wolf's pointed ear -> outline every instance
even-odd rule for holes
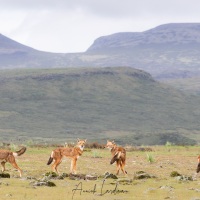
[[[112,143],[115,144],[114,140],[113,139]]]
[[[88,139],[85,139],[85,144],[87,140]]]
[[[111,141],[107,140],[107,144],[108,143]]]
[[[81,139],[77,138],[77,142],[81,141],[79,140]]]

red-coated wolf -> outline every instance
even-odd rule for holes
[[[15,160],[15,157],[19,156],[25,153],[26,149],[26,147],[21,147],[23,148],[18,151],[14,152],[13,152],[9,150],[0,149],[0,161],[2,168],[2,172],[6,171],[5,170],[5,163],[8,162],[15,168],[19,171],[20,177],[22,176],[22,171],[18,166]]]
[[[60,147],[54,150],[53,150],[47,163],[47,165],[50,165],[54,159],[54,162],[52,166],[52,170],[57,172],[58,174],[58,168],[57,170],[58,165],[62,162],[62,159],[64,156],[71,159],[71,164],[70,173],[76,174],[76,163],[78,158],[82,155],[84,147],[85,147],[86,140],[82,140],[78,139],[75,147]]]
[[[109,149],[110,149],[112,156],[113,156],[110,162],[110,164],[113,164],[115,161],[117,166],[117,170],[116,174],[118,175],[119,173],[120,168],[121,170],[124,174],[128,174],[127,173],[124,168],[125,167],[126,159],[126,150],[122,147],[118,147],[113,140],[112,142],[108,140],[106,145],[105,147]]]

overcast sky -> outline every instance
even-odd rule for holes
[[[92,44],[95,39],[101,36],[112,34],[118,32],[141,32],[155,27],[159,25],[169,23],[192,22],[200,22],[200,0],[0,0],[0,33],[8,37],[21,43],[39,50],[54,52],[62,52],[66,53],[73,52],[84,52]]]

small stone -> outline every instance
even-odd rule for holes
[[[147,173],[143,171],[139,171],[135,173],[134,178],[137,179],[142,179],[155,178],[155,176],[151,175],[150,175]]]
[[[6,173],[0,173],[0,178],[10,178],[10,174]]]
[[[162,189],[170,191],[174,190],[175,189],[171,186],[165,185],[164,186],[160,186],[160,189]]]
[[[117,179],[119,178],[115,175],[111,173],[107,172],[106,171],[104,178],[107,178],[105,179],[109,178],[113,179]]]
[[[176,171],[172,171],[170,174],[170,177],[177,177],[182,175]]]
[[[87,175],[85,176],[86,180],[97,180],[97,176]]]

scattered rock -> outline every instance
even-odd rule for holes
[[[51,187],[55,187],[57,185],[55,183],[48,181],[46,184],[46,186]]]
[[[106,179],[110,178],[113,179],[117,179],[119,178],[115,175],[111,173],[107,172],[104,174],[104,178]]]
[[[158,187],[163,190],[171,191],[175,189],[171,186],[166,185]]]
[[[176,180],[179,181],[193,181],[193,180],[192,176],[186,176],[183,175],[175,177]]]
[[[87,180],[97,180],[97,176],[90,175],[86,175],[85,178]]]
[[[172,171],[170,175],[170,177],[174,177],[181,176],[181,174],[176,171]]]
[[[85,176],[87,175],[83,174],[69,174],[69,179],[74,180],[78,180],[82,179],[85,180],[86,179]]]
[[[52,178],[59,177],[57,176],[59,175],[54,172],[47,172],[47,174],[46,172],[44,176]]]
[[[56,178],[57,179],[64,179],[65,177],[69,177],[69,179],[74,180],[82,180],[80,179],[87,180],[97,180],[98,178],[98,176],[94,175],[86,174],[88,175],[84,174],[69,174],[69,175],[64,173],[64,174],[61,175]]]
[[[143,171],[139,171],[135,173],[134,178],[135,179],[144,179],[153,178],[157,178],[153,175],[151,175]]]
[[[48,172],[44,174],[44,178],[48,179],[48,180],[52,179],[56,179],[61,180],[69,176],[67,173],[63,173],[60,175],[59,175],[54,172]]]
[[[66,173],[64,173],[60,175],[55,178],[61,180],[63,179],[67,177],[68,177],[70,176]]]
[[[36,180],[37,179],[31,177],[27,177],[27,179],[32,180],[34,179],[35,180],[37,181],[31,181],[30,184],[34,186],[32,187],[41,186],[55,187],[57,185],[53,182],[49,180],[54,179],[58,179],[59,175],[58,175],[54,172],[48,172],[44,174],[44,177],[38,180]]]
[[[51,177],[47,176],[42,177],[44,178],[39,179],[40,182],[47,182],[51,180]]]
[[[50,181],[39,181],[37,182],[36,182],[32,185],[35,186],[42,186],[55,187],[56,185],[56,184]]]
[[[46,184],[46,182],[38,181],[39,182],[35,182],[34,181],[33,186],[45,186]]]
[[[6,173],[0,173],[0,178],[10,178],[10,174]]]
[[[132,185],[133,181],[132,179],[121,179],[116,181],[118,182],[118,183],[122,185]]]

